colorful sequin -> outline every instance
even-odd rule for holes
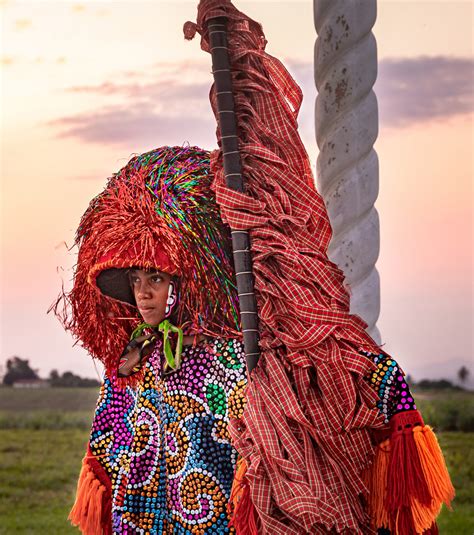
[[[236,450],[232,447],[227,427],[230,417],[240,417],[244,409],[246,376],[243,346],[238,340],[213,338],[195,346],[184,346],[182,368],[169,375],[161,376],[164,357],[160,346],[156,348],[145,365],[144,380],[138,388],[117,389],[109,379],[105,378],[98,401],[90,442],[91,448],[107,472],[112,482],[112,525],[114,534],[140,533],[144,534],[203,535],[235,533],[233,529],[228,527],[227,503],[229,499],[237,456]]]
[[[383,414],[385,418],[385,423],[388,423],[392,416],[397,413],[409,410],[415,410],[416,406],[412,395],[403,373],[398,364],[392,357],[382,354],[376,354],[360,349],[361,352],[373,360],[377,368],[368,379],[370,383],[377,392],[379,399],[377,406]]]

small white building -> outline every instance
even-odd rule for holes
[[[49,387],[49,381],[44,379],[21,379],[16,381],[11,385],[15,388],[42,388]]]

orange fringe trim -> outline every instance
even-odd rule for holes
[[[257,516],[255,508],[250,497],[250,487],[246,479],[247,465],[244,458],[239,457],[236,467],[229,501],[227,505],[227,510],[230,517],[229,527],[234,527],[237,535],[258,535],[257,520]]]
[[[441,504],[443,502],[452,510],[451,503],[455,495],[455,490],[452,484],[447,468],[444,457],[435,434],[429,424],[422,427],[415,427],[413,431],[414,433],[414,438],[422,467],[426,479],[433,499]]]
[[[384,527],[390,530],[393,535],[405,535],[429,533],[434,533],[436,528],[436,518],[440,512],[444,502],[451,511],[451,502],[454,498],[455,493],[438,440],[431,427],[427,425],[418,425],[409,430],[405,429],[402,447],[405,451],[399,452],[401,443],[397,445],[396,459],[395,459],[392,445],[393,437],[382,442],[377,446],[373,464],[365,474],[365,480],[369,490],[368,504],[371,517],[376,528]],[[410,494],[405,497],[407,505],[401,504],[394,511],[390,498],[394,489],[389,488],[389,470],[408,480],[405,487]],[[428,503],[422,503],[415,494],[415,490],[411,488],[414,474],[406,473],[406,465],[416,466],[417,464],[422,468],[417,477],[422,477],[428,491]],[[416,463],[408,463],[406,457],[412,455],[417,455]],[[400,461],[404,463],[405,467],[399,465]]]
[[[97,477],[93,469],[88,461],[89,458],[87,453],[83,460],[82,467],[78,481],[75,502],[69,514],[68,518],[72,525],[78,526],[84,535],[100,535],[109,533],[108,529],[104,527],[102,520],[104,509],[103,505],[107,489]]]
[[[390,525],[388,512],[385,506],[386,498],[387,477],[390,453],[390,440],[386,439],[377,446],[373,463],[370,470],[366,474],[366,482],[369,489],[369,513],[374,522],[377,527],[387,527]]]

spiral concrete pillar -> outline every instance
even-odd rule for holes
[[[351,312],[360,316],[368,324],[367,332],[378,343],[382,342],[376,324],[380,311],[380,280],[375,264],[379,254],[380,241],[378,213],[374,206],[378,193],[378,158],[373,146],[378,134],[378,109],[376,96],[372,88],[377,76],[377,51],[375,38],[371,31],[376,19],[376,0],[314,0],[314,16],[317,35],[314,58],[315,82],[318,92],[315,109],[316,140],[319,148],[316,169],[317,187],[325,202],[333,230],[333,237],[328,250],[328,257],[343,270],[351,292]]]

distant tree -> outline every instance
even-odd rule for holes
[[[15,382],[21,380],[32,380],[39,379],[38,375],[37,370],[32,369],[29,364],[29,360],[21,358],[17,356],[13,356],[7,360],[6,365],[7,370],[5,375],[3,379],[3,384],[10,386]]]
[[[463,383],[464,384],[467,380],[468,377],[470,373],[469,369],[464,366],[462,366],[458,371],[458,377],[462,384]]]
[[[67,372],[64,372],[61,378],[61,386],[68,387],[75,387],[80,386],[81,378],[73,373],[69,371],[65,371]]]
[[[410,385],[415,386],[415,382],[413,378],[410,374],[407,374],[405,380],[406,378],[406,382]]]
[[[56,369],[52,369],[49,376],[49,382],[52,387],[58,386],[58,381],[59,383],[60,377],[58,372]]]
[[[49,380],[51,387],[64,387],[68,388],[73,387],[90,387],[99,386],[100,384],[97,380],[91,379],[83,378],[69,371],[67,371],[60,375],[57,370],[52,370],[50,373]]]
[[[423,379],[417,383],[417,387],[421,389],[431,389],[440,390],[447,389],[462,390],[462,388],[453,384],[451,381],[444,379],[435,380]]]

